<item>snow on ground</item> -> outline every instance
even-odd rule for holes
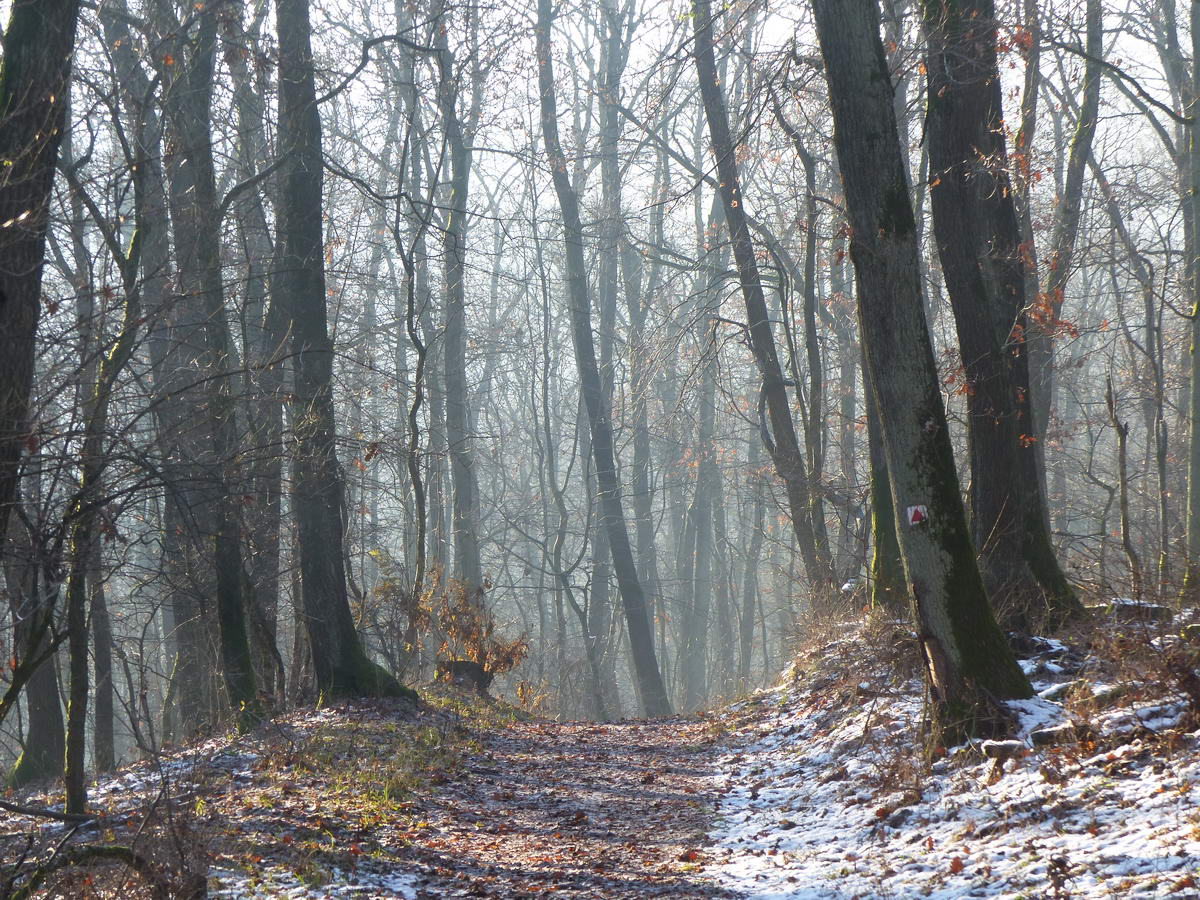
[[[342,869],[332,869],[329,880],[318,883],[305,883],[292,870],[282,867],[264,867],[253,874],[233,870],[209,869],[209,897],[242,900],[312,900],[328,898],[355,898],[359,900],[373,900],[377,898],[400,898],[414,900],[418,897],[417,886],[422,880],[418,875],[406,873],[349,872]]]
[[[57,821],[13,816],[5,824],[17,824],[23,819],[47,837],[72,831],[85,839],[111,822],[139,812],[163,794],[185,799],[201,785],[220,780],[242,785],[253,781],[263,756],[263,742],[274,736],[270,728],[298,742],[322,724],[337,724],[345,719],[345,711],[333,707],[296,712],[285,722],[274,723],[248,735],[227,734],[165,754],[159,759],[135,764],[89,786],[89,806],[104,818],[78,826]],[[420,877],[412,872],[374,871],[369,861],[353,871],[333,866],[321,868],[306,879],[292,869],[263,860],[258,866],[243,870],[215,866],[208,869],[208,896],[216,898],[311,900],[327,898],[355,898],[361,900],[392,898],[415,900]],[[50,803],[48,797],[35,805],[62,812],[62,803]]]
[[[1089,723],[1096,736],[1089,742],[1034,749],[1030,732],[1067,721],[1067,709],[1042,697],[1014,704],[1020,723],[1018,758],[1001,763],[957,747],[927,770],[915,742],[922,710],[921,683],[911,678],[868,673],[873,663],[859,636],[846,636],[819,648],[808,680],[787,678],[781,687],[756,695],[738,710],[731,751],[721,762],[718,806],[709,873],[725,886],[754,898],[935,898],[1200,897],[1200,733],[1177,733],[1185,706],[1171,699],[1096,715]],[[1061,643],[1041,642],[1041,657],[1029,661],[1036,691],[1054,696],[1053,681],[1078,671]],[[849,664],[854,678],[839,678],[838,669]]]

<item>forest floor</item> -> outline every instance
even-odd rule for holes
[[[481,700],[456,688],[429,685],[420,712],[396,703],[342,704],[278,719],[250,735],[214,740],[151,766],[134,767],[92,789],[95,805],[109,814],[71,839],[136,846],[173,893],[181,893],[191,874],[205,870],[209,897],[403,897],[717,898],[734,896],[701,875],[707,831],[713,817],[718,728],[705,716],[599,723],[541,721],[501,702]],[[63,869],[46,879],[46,896],[131,896],[154,889],[123,860],[104,869]],[[32,822],[10,816],[0,828],[0,862],[13,858]],[[42,824],[39,844],[25,869],[67,834],[67,825]]]
[[[956,747],[927,747],[922,737],[923,692],[912,629],[897,623],[851,624],[812,640],[778,686],[727,708],[718,805],[705,872],[738,894],[758,900],[844,900],[878,898],[1003,898],[1007,900],[1200,896],[1200,684],[1194,680],[1200,657],[1200,628],[1193,623],[1147,621],[1128,607],[1101,614],[1096,622],[1055,639],[1032,637],[1017,641],[1018,656],[1037,693],[1031,700],[1009,701],[1017,729],[1010,741],[979,741]]]
[[[134,856],[90,858],[88,867],[47,867],[38,897],[184,896],[187,888],[229,898],[435,897],[692,898],[742,897],[816,900],[988,897],[1200,897],[1200,731],[1177,677],[1182,626],[1103,626],[1056,640],[1026,639],[1022,661],[1040,695],[1012,706],[1020,727],[1013,742],[933,749],[931,766],[921,739],[922,693],[911,631],[898,623],[846,624],[814,635],[777,687],[699,716],[608,723],[550,722],[445,685],[428,686],[421,709],[390,703],[346,704],[293,713],[246,735],[221,737],[124,770],[92,789],[102,820],[81,826],[10,815],[0,818],[0,898],[49,860],[66,861],[74,847],[133,847]],[[47,805],[54,797],[33,795],[20,802]]]

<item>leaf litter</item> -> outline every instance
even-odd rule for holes
[[[1200,733],[1185,696],[1148,670],[1135,678],[1083,648],[1087,640],[1026,639],[1021,655],[1039,696],[1010,705],[1019,728],[1012,739],[934,750],[929,764],[922,741],[923,685],[913,667],[912,633],[900,623],[849,624],[811,642],[776,687],[710,714],[608,723],[545,721],[450,688],[432,686],[421,711],[390,703],[345,704],[283,716],[248,735],[220,737],[127,769],[93,787],[91,796],[105,818],[77,829],[70,839],[135,842],[154,817],[178,820],[202,865],[210,896],[226,898],[642,898],[944,898],[1200,897]],[[0,830],[0,849],[9,860],[30,833],[51,847],[77,826],[7,815]],[[90,896],[139,897],[136,879],[88,875],[85,881],[58,881],[58,897],[84,883]],[[1142,642],[1167,653],[1180,641],[1169,629]],[[22,802],[48,805],[56,798],[44,794]]]

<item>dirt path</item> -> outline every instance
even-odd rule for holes
[[[714,721],[694,717],[602,724],[529,721],[514,708],[431,686],[420,711],[387,702],[336,705],[279,718],[248,735],[214,739],[150,764],[129,767],[92,791],[93,808],[105,816],[99,823],[78,828],[0,814],[0,879],[5,861],[17,861],[12,876],[20,883],[69,844],[118,843],[139,854],[152,878],[108,859],[90,867],[58,866],[44,884],[49,896],[150,896],[151,882],[176,885],[208,882],[209,896],[234,900],[473,897],[512,898],[729,898],[699,874],[715,800],[711,780],[718,751]],[[32,798],[33,806],[46,806],[57,799],[53,794]]]
[[[612,898],[707,898],[732,896],[693,874],[704,860],[703,845],[714,802],[706,776],[712,775],[715,756],[712,731],[704,720],[671,718],[606,724],[578,723],[522,723],[478,735],[482,748],[467,761],[467,777],[446,785],[426,800],[429,838],[408,848],[426,871],[420,896]]]

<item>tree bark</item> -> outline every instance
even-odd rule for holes
[[[343,482],[336,455],[332,383],[333,351],[328,331],[322,232],[322,198],[323,166],[320,116],[316,102],[308,0],[276,0],[279,51],[279,116],[280,152],[286,160],[282,167],[276,240],[282,243],[278,298],[289,305],[294,361],[294,398],[292,408],[294,453],[292,501],[297,521],[303,613],[318,689],[327,696],[417,696],[368,658],[354,624],[349,604],[344,561]]]
[[[34,782],[59,776],[63,768],[65,748],[65,727],[59,695],[59,681],[56,662],[53,653],[33,671],[25,687],[25,696],[28,719],[23,750],[5,782],[8,787],[19,788]],[[10,529],[3,555],[3,566],[10,606],[14,621],[13,643],[16,648],[27,648],[24,655],[43,656],[50,650],[49,633],[37,626],[50,612],[57,598],[57,586],[49,582],[38,558],[34,544],[25,527]]]
[[[33,376],[35,332],[41,304],[41,288],[49,202],[60,144],[64,130],[73,50],[80,0],[14,0],[0,45],[0,159],[6,161],[0,177],[0,547],[17,494],[21,454],[29,438],[27,416]]]
[[[930,157],[934,230],[965,369],[971,473],[972,524],[992,602],[1008,622],[1025,628],[1041,617],[1058,623],[1082,614],[1082,607],[1059,567],[1051,544],[1038,471],[1037,437],[1030,407],[1024,258],[1008,176],[996,48],[996,20],[992,0],[924,0],[928,85],[927,135]]]
[[[1195,251],[1200,238],[1200,56],[1195,55],[1200,51],[1200,0],[1191,0],[1191,14],[1192,67],[1190,81],[1187,86],[1185,111],[1192,121],[1185,127],[1186,147],[1184,170],[1183,210],[1186,230],[1190,237],[1186,247],[1186,284],[1191,303],[1190,340],[1187,351],[1187,370],[1190,377],[1187,499],[1185,515],[1186,531],[1186,566],[1182,598],[1194,605],[1200,597],[1200,255]]]
[[[242,406],[247,424],[248,462],[245,469],[248,487],[244,510],[246,538],[246,577],[244,588],[257,685],[264,696],[282,700],[286,678],[278,645],[283,455],[281,451],[287,344],[284,318],[278,304],[270,301],[269,287],[277,261],[261,188],[249,190],[236,206],[236,220],[244,250],[245,291],[242,315],[243,358],[247,361],[246,391]],[[237,115],[237,175],[243,180],[259,177],[270,161],[263,125],[266,110],[262,90],[248,61],[261,45],[261,17],[266,15],[265,7],[256,13],[250,32],[243,26],[244,0],[237,0],[233,14],[222,17],[224,57],[233,80],[233,100]]]
[[[164,105],[170,145],[166,160],[172,225],[182,306],[186,308],[178,337],[188,343],[189,369],[204,374],[203,387],[192,395],[205,405],[199,445],[201,492],[206,511],[200,556],[206,559],[211,545],[215,608],[223,681],[230,707],[242,728],[252,725],[259,717],[257,690],[247,627],[243,587],[237,428],[232,370],[235,363],[226,310],[221,265],[220,227],[212,144],[211,114],[217,31],[217,9],[210,5],[197,11],[195,35],[176,34],[178,54],[174,65],[166,66]]]
[[[455,576],[469,592],[483,590],[478,531],[478,489],[469,430],[469,397],[466,367],[466,306],[465,302],[467,201],[470,183],[471,159],[458,110],[459,76],[454,70],[454,56],[448,45],[448,15],[444,2],[439,2],[436,14],[440,19],[434,38],[439,72],[438,99],[449,158],[450,173],[449,194],[442,233],[444,260],[445,336],[444,351],[446,434],[449,452],[452,491],[452,531]]]
[[[852,231],[851,252],[857,274],[860,328],[869,378],[878,402],[894,503],[906,516],[899,540],[925,665],[934,696],[938,737],[944,743],[967,733],[1001,730],[1004,717],[992,698],[1028,698],[1032,692],[990,610],[964,515],[934,357],[923,310],[916,228],[896,123],[891,84],[879,31],[878,6],[853,0],[814,0],[813,5],[834,117],[834,135]]]
[[[868,445],[870,460],[870,482],[872,553],[870,564],[871,583],[870,592],[872,608],[883,610],[890,614],[902,614],[907,606],[907,592],[898,537],[896,509],[893,500],[881,420],[875,391],[868,378],[866,390]]]

